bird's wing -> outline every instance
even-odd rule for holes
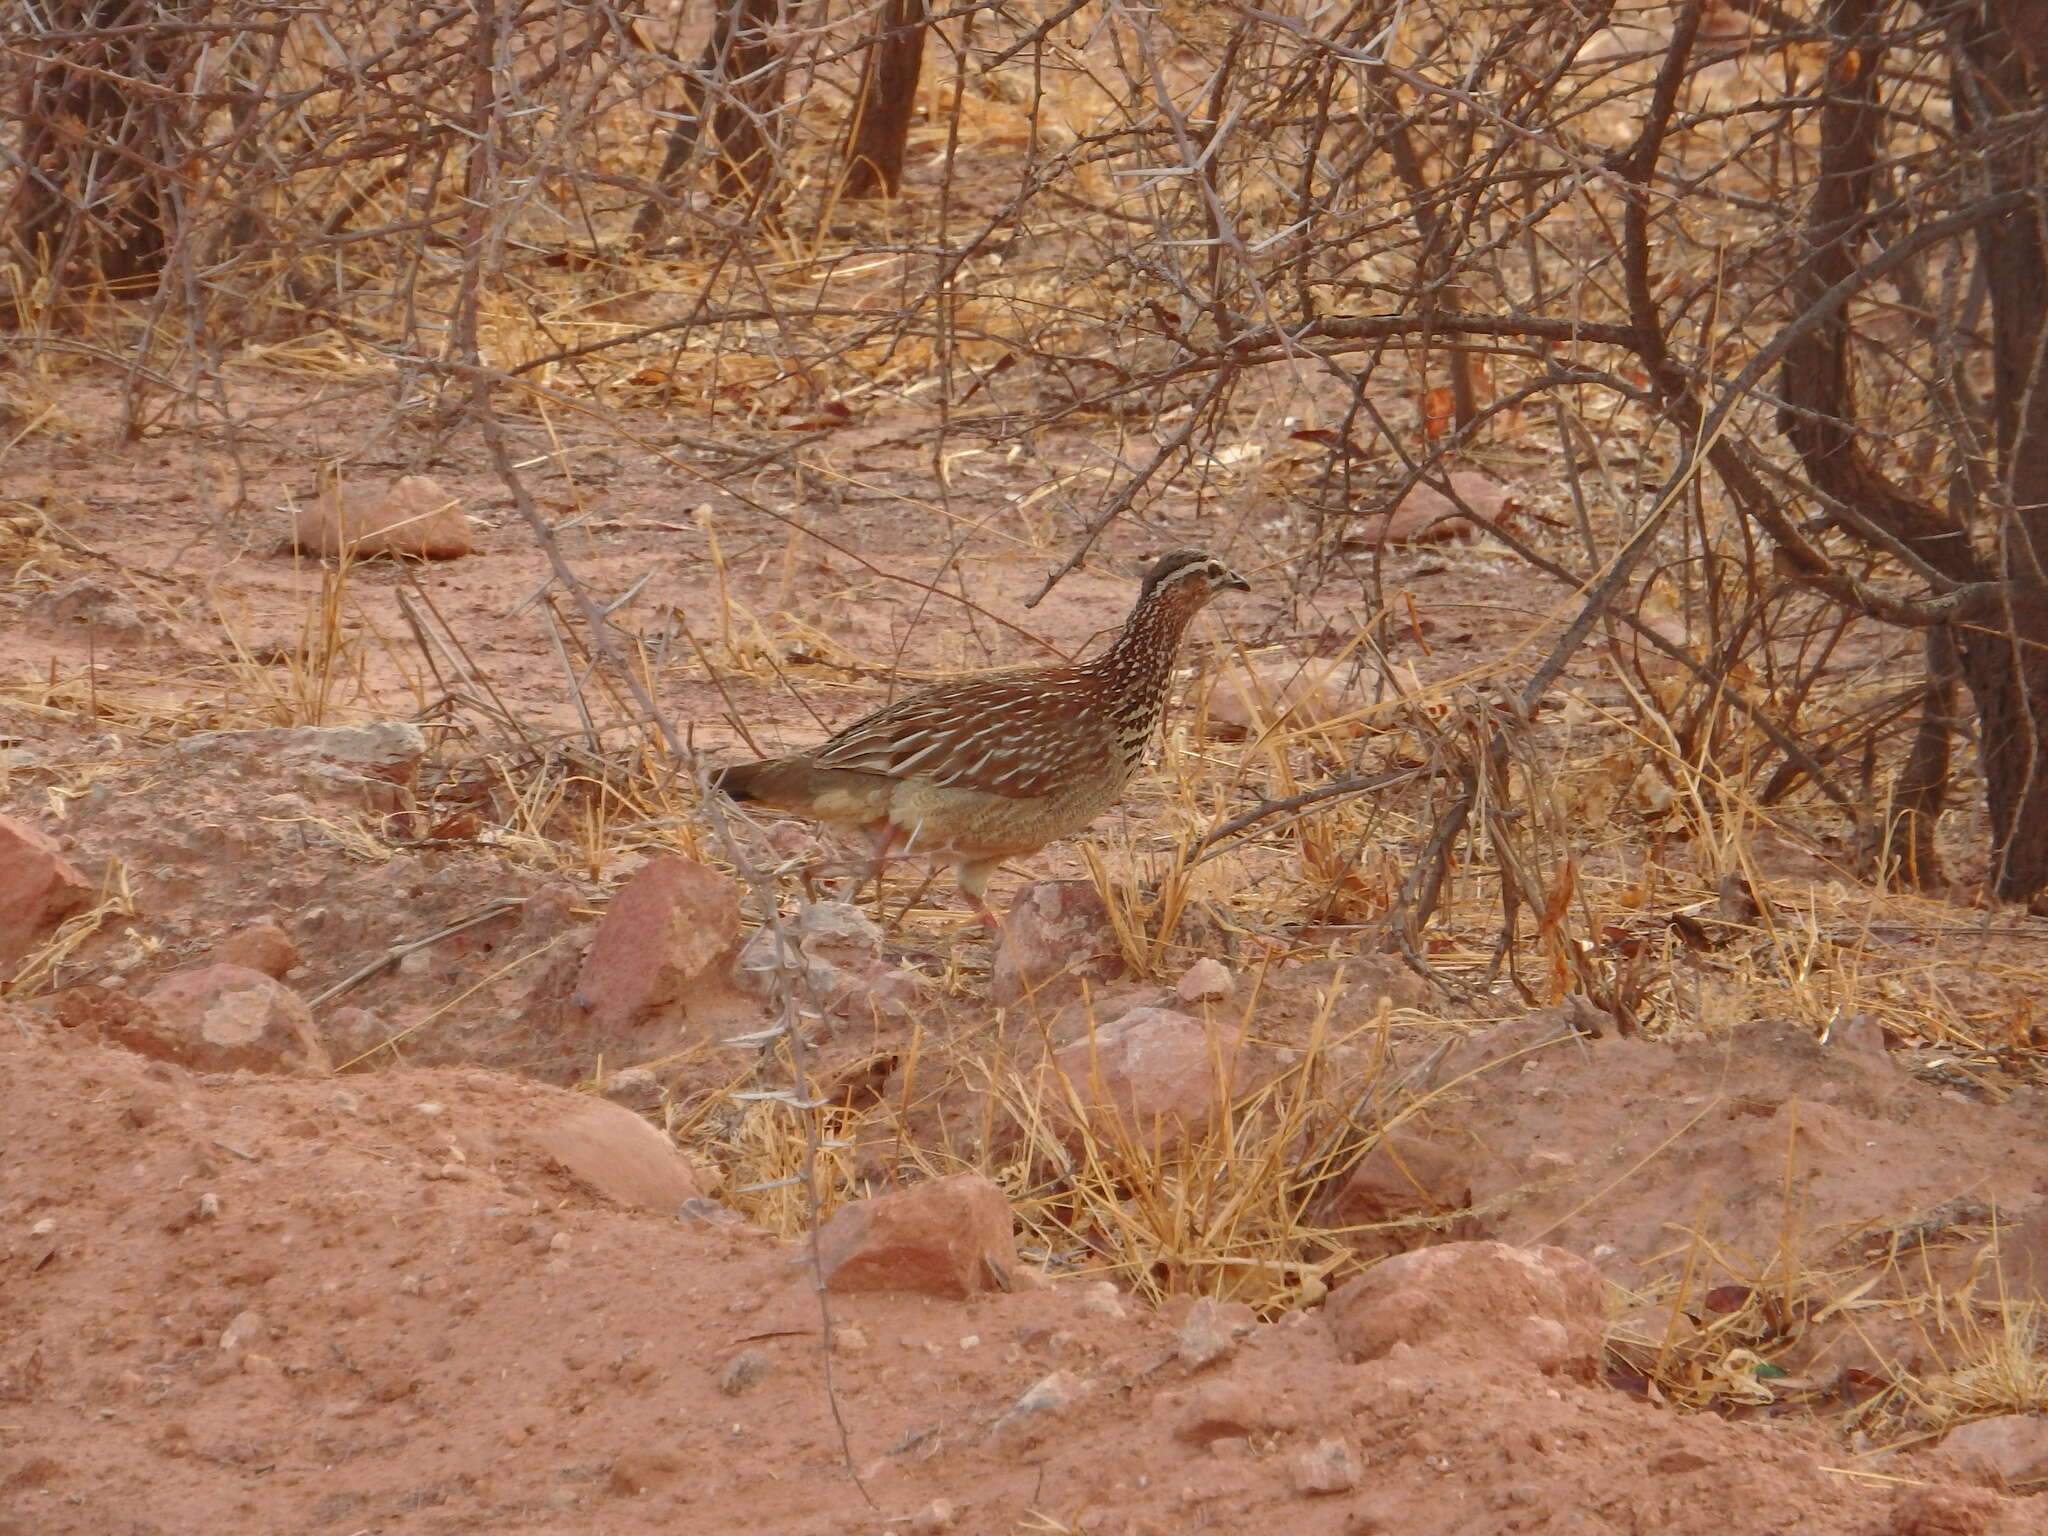
[[[928,689],[852,723],[814,751],[811,760],[822,766],[871,772],[1020,799],[1041,798],[1072,778],[1112,772],[1115,764],[1113,735],[1101,718],[1097,681],[1079,668],[1064,667],[1003,674]]]

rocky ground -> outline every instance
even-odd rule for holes
[[[2048,1095],[2030,1064],[2044,921],[1862,891],[1822,839],[1756,827],[1746,899],[1692,904],[1666,1004],[1641,1031],[1584,1003],[1447,996],[1328,916],[1256,923],[1223,896],[1279,889],[1279,855],[1249,851],[1148,967],[1133,967],[1100,880],[1073,847],[1052,850],[1003,888],[1010,933],[997,947],[906,874],[884,908],[803,898],[791,867],[816,850],[798,827],[720,844],[680,781],[615,732],[582,746],[544,608],[517,606],[546,568],[479,479],[436,467],[469,510],[439,566],[355,568],[318,724],[305,719],[328,567],[279,552],[284,510],[222,520],[183,500],[201,452],[90,436],[35,446],[50,492],[10,523],[0,705],[0,1207],[0,1532],[1003,1532],[1658,1533],[2015,1536],[2047,1525],[2048,1397],[2035,1330],[2048,1280]],[[882,683],[833,656],[892,652],[908,673],[982,659],[856,560],[792,556],[768,525],[676,520],[662,482],[623,477],[572,554],[607,595],[656,564],[651,610],[690,617],[700,639],[750,613],[794,690],[735,639],[707,666],[678,641],[657,680],[699,748],[731,751],[737,717],[772,746],[874,702]],[[1402,555],[1436,640],[1415,667],[1462,668],[1542,606],[1471,554]],[[1071,651],[1115,621],[1151,531],[1133,533],[1046,609],[1015,606],[1046,563],[1008,554],[974,568],[981,606]],[[1217,748],[1181,732],[1128,818],[1107,818],[1093,846],[1142,870],[1143,833],[1219,772]],[[1711,874],[1688,853],[1662,864],[1616,851],[1643,944]],[[1267,583],[1237,624],[1293,636],[1297,668],[1344,609]],[[424,591],[471,671],[433,678],[390,639]],[[870,562],[915,569],[917,538],[857,505],[833,532]],[[490,732],[434,690],[489,696],[525,733]],[[1031,647],[992,627],[976,643],[1011,660]]]

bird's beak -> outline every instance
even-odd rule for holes
[[[1231,570],[1223,581],[1219,584],[1220,588],[1244,592],[1252,591],[1251,585],[1245,578]]]

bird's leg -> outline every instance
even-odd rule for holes
[[[999,859],[963,861],[955,868],[960,889],[973,906],[981,922],[991,936],[1001,937],[1004,933],[1002,922],[990,906],[986,898],[986,889],[990,879],[1003,861]]]
[[[869,883],[873,883],[878,917],[886,917],[882,881],[886,866],[895,849],[902,839],[901,829],[888,821],[866,829],[870,845],[870,855],[864,874],[856,874],[854,887],[849,897],[857,897],[861,889]]]

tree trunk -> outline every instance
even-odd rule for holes
[[[1852,320],[1839,308],[1788,347],[1780,373],[1783,430],[1813,482],[1853,515],[1837,525],[1859,539],[1858,520],[1899,542],[1952,582],[1998,582],[1999,599],[1951,628],[1962,678],[1975,705],[1992,845],[1992,886],[2002,899],[2027,900],[2048,887],[2048,507],[2037,499],[2048,494],[2048,360],[2040,348],[2048,312],[2048,269],[2041,238],[2044,187],[2040,150],[2023,124],[2042,103],[2013,39],[1983,10],[1959,5],[1950,21],[1959,55],[1953,88],[1957,128],[1986,138],[1980,156],[1991,191],[2024,190],[2032,197],[2012,213],[1978,226],[1978,253],[1993,307],[1992,402],[2003,505],[1981,508],[1996,542],[1976,544],[1964,523],[1906,492],[1873,464],[1858,438],[1852,370]],[[1875,40],[1883,0],[1830,0],[1825,16],[1839,51],[1832,90],[1821,114],[1819,173],[1807,219],[1806,257],[1791,288],[1795,313],[1855,270],[1867,235],[1885,117],[1877,95],[1883,47]]]
[[[196,130],[191,102],[180,93],[206,39],[189,28],[211,10],[207,0],[59,0],[49,15],[53,30],[103,34],[61,44],[33,63],[24,59],[18,104],[20,177],[0,217],[0,239],[12,247],[25,272],[47,274],[59,296],[101,284],[117,293],[146,290],[161,271],[176,235],[179,178]],[[33,49],[35,33],[22,34],[21,47]],[[130,89],[132,79],[157,89]]]
[[[900,188],[908,135],[921,68],[927,17],[927,0],[885,0],[878,19],[879,31],[866,52],[849,135],[847,167],[840,195],[852,199],[896,195]]]
[[[1917,889],[1934,889],[1946,883],[1934,835],[1946,801],[1952,777],[1952,745],[1960,668],[1954,637],[1946,627],[1931,627],[1925,634],[1926,675],[1912,748],[1893,785],[1891,803],[1881,829],[1880,877]]]
[[[2008,900],[2027,900],[2048,889],[2048,351],[2048,249],[2044,249],[2041,220],[2048,215],[2048,182],[2039,135],[2012,124],[2048,104],[2048,83],[2030,75],[2017,35],[2010,34],[1988,13],[1956,16],[1957,41],[1975,74],[1960,72],[1954,94],[1957,122],[1991,137],[1983,161],[1990,191],[2025,190],[2030,201],[1979,228],[1978,247],[1990,294],[1996,443],[2004,505],[1998,509],[1996,571],[2003,584],[2000,611],[1958,634],[1964,675],[1977,707],[1992,843],[1994,893]]]
[[[768,32],[780,14],[780,0],[720,0],[716,24],[697,67],[687,78],[683,106],[670,133],[655,184],[663,194],[671,194],[702,137],[706,96],[716,98],[711,115],[712,138],[718,149],[717,190],[720,199],[764,206],[774,183],[776,137],[771,125],[781,103],[785,82]],[[658,236],[665,220],[662,200],[650,197],[636,216],[633,235],[643,243]]]

